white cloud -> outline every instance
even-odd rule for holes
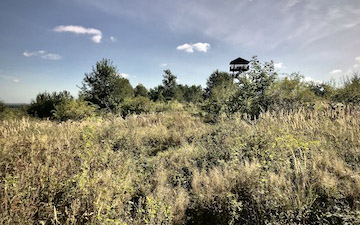
[[[118,39],[116,37],[112,36],[110,38],[111,43],[112,42],[117,42]]]
[[[130,75],[125,73],[121,73],[117,75],[120,77],[123,78],[129,78]]]
[[[336,69],[334,70],[333,70],[329,73],[332,74],[338,74],[344,72],[340,69]]]
[[[63,58],[60,55],[52,53],[47,53],[46,51],[42,50],[39,51],[31,52],[26,51],[22,54],[26,57],[31,57],[35,56],[40,57],[43,59],[48,60],[59,60]]]
[[[85,34],[92,35],[91,40],[96,43],[100,43],[102,38],[102,33],[100,30],[92,28],[87,28],[80,26],[71,25],[63,26],[65,25],[61,25],[54,28],[53,31],[58,32],[68,32],[78,34]]]
[[[16,77],[12,76],[2,75],[0,75],[0,78],[5,78],[3,79],[11,80],[15,83],[19,83],[20,81],[20,79]]]
[[[182,50],[187,52],[190,53],[194,52],[192,45],[186,43],[186,44],[181,45],[176,48],[178,50]]]
[[[352,66],[356,69],[359,68],[359,64],[356,64]]]
[[[210,50],[210,44],[208,43],[202,43],[198,42],[200,43],[193,44],[194,49],[200,52],[207,52],[208,50],[209,48]]]
[[[189,53],[193,53],[195,49],[195,51],[202,52],[206,53],[210,48],[210,44],[209,43],[205,43],[197,42],[199,43],[191,44],[186,43],[182,45],[180,45],[175,49],[182,51],[188,52]]]
[[[310,82],[319,83],[323,83],[319,80],[314,80],[312,77],[306,76],[301,80],[304,82]]]
[[[359,62],[360,62],[360,56],[358,56],[354,59]]]
[[[279,62],[281,63],[275,63],[274,66],[275,69],[279,69],[283,68],[283,63]]]
[[[169,64],[165,63],[163,63],[159,65],[161,66],[159,67],[165,67]]]

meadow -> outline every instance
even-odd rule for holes
[[[208,123],[195,113],[182,109],[123,117],[108,115],[88,117],[81,120],[56,121],[44,120],[28,117],[0,120],[0,224],[7,224],[360,224],[360,110],[355,108],[351,111],[326,109],[314,110],[300,108],[291,112],[261,113],[257,119],[252,119],[243,114],[237,114],[219,119],[216,123]]]

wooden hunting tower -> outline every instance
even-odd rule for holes
[[[230,62],[230,72],[234,73],[233,74],[233,75],[242,73],[243,72],[248,70],[249,68],[249,61],[248,61],[240,57]]]

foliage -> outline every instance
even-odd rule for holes
[[[177,78],[176,76],[172,74],[170,70],[164,70],[163,81],[162,79],[163,90],[162,94],[164,97],[166,101],[175,100],[181,100],[182,98],[182,93],[177,83]]]
[[[28,114],[39,118],[51,118],[53,117],[53,113],[55,109],[55,106],[61,103],[62,102],[71,101],[73,98],[69,92],[67,91],[63,91],[58,93],[54,92],[51,94],[47,92],[39,93],[36,97],[36,99],[32,101],[27,110]]]
[[[0,224],[209,224],[266,224],[359,224],[360,180],[359,154],[360,142],[360,118],[358,109],[348,113],[340,114],[335,118],[331,117],[331,111],[311,111],[302,109],[285,114],[261,113],[255,122],[237,115],[214,124],[207,124],[183,111],[175,111],[128,116],[124,119],[120,117],[94,118],[59,123],[47,120],[38,120],[29,118],[0,121],[0,213]]]
[[[262,64],[259,62],[256,56],[254,56],[251,61],[250,68],[247,72],[242,73],[237,76],[239,89],[238,90],[232,101],[231,108],[231,112],[238,112],[245,113],[249,115],[253,118],[258,117],[262,111],[266,112],[271,102],[271,98],[268,94],[269,89],[275,80],[277,76],[276,71],[275,73],[273,62],[269,62]]]
[[[128,98],[124,100],[120,107],[121,107],[121,114],[122,116],[126,116],[130,114],[135,114],[148,113],[152,111],[153,111],[154,105],[153,107],[154,103],[148,98],[143,96],[137,96],[139,97],[132,98]]]
[[[86,73],[83,81],[83,85],[81,88],[81,95],[84,99],[93,103],[97,105],[101,108],[111,112],[115,110],[118,106],[125,98],[133,96],[133,90],[131,85],[128,79],[120,77],[118,73],[117,69],[110,60],[106,59],[102,59],[101,61],[97,62],[95,67],[92,68],[92,72]]]
[[[203,97],[203,91],[201,86],[199,84],[198,86],[194,85],[190,86],[186,85],[181,85],[181,84],[178,86],[182,94],[183,100],[187,102],[198,103],[196,102],[201,102]]]
[[[346,104],[360,104],[360,76],[358,72],[353,74],[350,78],[348,77],[344,79],[343,87],[337,90],[336,95],[335,93],[334,100],[337,101],[342,102]]]
[[[253,57],[249,71],[243,73],[237,74],[233,76],[225,72],[216,71],[209,77],[205,91],[205,95],[207,100],[204,109],[211,115],[215,116],[215,118],[222,114],[226,114],[228,117],[233,114],[238,112],[247,114],[254,118],[258,117],[262,111],[266,112],[271,102],[268,92],[277,75],[274,70],[273,62],[262,64],[258,61],[256,57]]]
[[[2,113],[6,111],[8,107],[6,105],[3,101],[0,100],[0,113]]]
[[[278,111],[281,110],[289,111],[290,110],[294,110],[302,107],[314,105],[316,100],[316,95],[314,91],[320,96],[325,97],[325,94],[328,94],[325,88],[329,88],[324,85],[315,86],[314,83],[310,88],[306,83],[302,82],[303,76],[296,73],[277,81],[273,83],[271,87],[269,88],[268,93],[271,103],[270,109]],[[316,86],[317,87],[322,87],[325,89],[318,89],[314,90]]]
[[[329,100],[333,97],[335,89],[334,87],[335,86],[330,83],[321,83],[309,82],[308,85],[309,89],[318,97],[323,98]]]
[[[218,70],[215,70],[210,76],[207,81],[207,86],[205,89],[205,96],[206,98],[210,98],[216,94],[212,92],[215,90],[214,89],[218,87],[226,88],[234,83],[234,78],[230,74],[226,72],[222,72]]]
[[[53,112],[53,117],[54,119],[64,121],[69,119],[74,120],[79,120],[84,118],[93,116],[95,115],[95,111],[97,108],[96,106],[82,99],[74,99],[72,98],[68,100],[62,100],[59,104],[55,105],[55,108]]]
[[[231,103],[238,89],[237,83],[235,85],[234,79],[229,73],[223,72],[217,70],[211,74],[207,82],[207,87],[205,90],[205,101],[204,110],[209,113],[209,115],[215,117],[209,120],[215,119],[223,114],[229,115],[231,112],[230,107],[231,109]]]
[[[165,98],[163,94],[164,92],[164,87],[162,85],[158,85],[158,86],[151,89],[150,88],[149,95],[150,99],[155,102],[161,101],[159,102],[165,101]]]
[[[134,96],[137,97],[141,96],[144,97],[148,97],[148,91],[142,84],[138,84],[134,89]]]

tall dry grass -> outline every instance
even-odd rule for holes
[[[225,119],[216,124],[205,124],[200,119],[182,111],[131,116],[124,119],[117,117],[93,118],[76,122],[69,121],[61,123],[34,119],[17,119],[0,121],[0,223],[5,224],[353,224],[360,223],[359,201],[360,197],[360,119],[358,111],[335,113],[326,109],[321,111],[300,110],[289,113],[264,113],[255,121],[247,120],[245,116],[238,115],[231,119]]]

